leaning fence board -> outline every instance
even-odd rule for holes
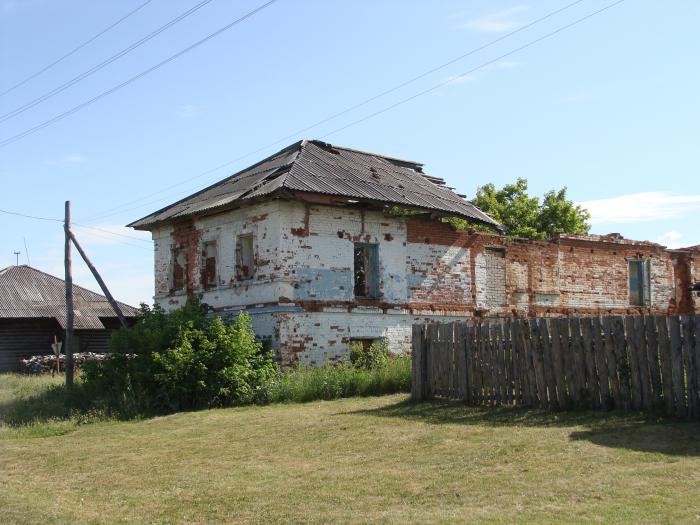
[[[569,403],[562,357],[562,348],[559,327],[556,319],[552,319],[549,324],[551,335],[551,341],[550,345],[552,356],[552,368],[555,379],[558,403],[560,408],[566,407]]]
[[[510,334],[510,339],[512,358],[513,384],[514,384],[514,400],[515,404],[524,404],[523,391],[523,372],[521,367],[520,358],[521,346],[518,342],[517,333],[517,321],[509,321],[508,322]]]
[[[624,318],[620,316],[613,317],[613,330],[614,350],[617,361],[617,374],[619,378],[620,386],[620,395],[619,406],[624,409],[629,409],[630,405],[630,367],[627,358],[624,325]]]
[[[581,339],[580,322],[580,318],[575,317],[570,319],[571,355],[571,360],[572,389],[573,387],[572,397],[575,405],[579,407],[587,405],[587,393],[585,389],[585,370],[583,360],[583,344]]]
[[[657,375],[659,370],[658,361],[658,342],[656,338],[656,329],[652,317],[634,317],[634,324],[635,340],[639,350],[639,384],[641,389],[642,401],[642,407],[646,410],[651,410],[652,406],[659,406],[661,402],[659,387],[655,387],[652,378],[652,368],[655,368]],[[659,385],[661,380],[659,375]]]
[[[555,376],[553,368],[553,358],[548,323],[546,318],[537,319],[543,354],[543,360],[545,381],[548,393],[550,405],[558,408],[560,405],[557,396],[557,392]]]
[[[475,352],[473,332],[473,321],[469,320],[465,324],[466,352],[467,367],[468,399],[468,403],[471,405],[478,405],[478,400],[476,394],[476,373]]]
[[[695,374],[695,381],[696,389],[695,393],[698,401],[698,405],[700,406],[700,316],[695,316],[693,321],[694,329],[694,352]],[[696,419],[700,420],[700,413],[696,414]]]
[[[528,390],[527,394],[529,407],[537,404],[537,386],[535,376],[535,369],[532,357],[530,327],[529,323],[525,320],[520,320],[518,324],[519,341],[523,349],[522,361],[527,380],[527,384]]]
[[[627,360],[631,399],[631,408],[639,410],[642,406],[642,391],[640,381],[639,356],[639,349],[635,332],[634,317],[626,317],[624,320],[625,327],[626,349],[625,356]]]
[[[581,330],[583,346],[583,356],[585,364],[586,374],[586,386],[591,404],[593,408],[600,408],[601,404],[599,383],[595,360],[594,356],[592,320],[589,318],[583,318],[581,321]]]
[[[474,391],[475,404],[479,405],[483,403],[483,362],[481,358],[482,352],[479,334],[480,336],[480,325],[474,321],[471,330],[471,335],[473,343],[473,359],[475,383]]]
[[[649,375],[651,395],[651,403],[653,407],[663,407],[663,391],[661,375],[658,334],[658,330],[654,316],[645,316],[644,319],[646,350],[646,356]]]
[[[510,320],[506,320],[503,324],[504,359],[505,363],[506,394],[505,403],[509,405],[513,404],[514,397],[513,366],[512,348],[511,343]]]
[[[681,417],[686,417],[685,392],[685,372],[683,367],[681,329],[680,320],[679,316],[671,316],[669,319],[669,326],[672,366],[673,370],[674,396],[676,404],[676,416]]]
[[[423,334],[422,336],[423,326],[419,325],[412,325],[412,372],[411,395],[412,399],[418,401],[424,399],[423,385],[422,381],[424,376],[422,372],[425,365],[423,363],[423,356],[424,354],[422,344]]]
[[[682,348],[684,368],[686,372],[687,402],[687,409],[689,418],[693,419],[697,418],[698,412],[698,401],[697,396],[698,388],[696,380],[697,375],[696,372],[695,355],[694,326],[693,318],[684,315],[681,320],[683,332],[683,344]]]
[[[669,416],[675,413],[674,393],[672,360],[667,322],[667,318],[663,316],[655,316],[653,319],[656,326],[657,333],[658,351],[660,362],[661,378],[663,386],[663,400],[666,412]]]
[[[600,390],[601,403],[601,407],[605,408],[609,407],[611,403],[610,396],[609,375],[607,362],[605,354],[604,343],[604,335],[600,317],[596,316],[592,320],[593,341],[596,366],[598,373],[598,382]]]

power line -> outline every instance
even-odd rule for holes
[[[51,63],[0,93],[0,97],[5,95],[22,86],[55,66],[64,60],[68,58],[106,33],[133,15],[153,1],[154,0],[147,0],[116,21],[84,42]]]
[[[1,116],[0,117],[0,123],[1,123],[20,114],[76,84],[139,47],[194,13],[212,1],[213,0],[203,0],[188,10],[182,13],[154,31],[93,67],[61,85],[31,101]]]
[[[60,219],[43,217],[31,215],[0,209],[0,213],[4,213],[10,215],[38,220],[49,221],[60,222],[64,221]]]
[[[617,1],[546,34],[495,58],[485,62],[461,74],[454,76],[447,80],[434,85],[413,95],[333,130],[319,137],[324,138],[370,119],[417,98],[432,92],[457,80],[506,58],[587,20],[625,1],[626,0],[617,0]],[[297,134],[293,134],[214,168],[187,180],[154,193],[151,196],[194,179],[210,173],[285,140]],[[140,208],[148,203],[129,209],[98,216],[100,218],[113,215]],[[336,117],[330,117],[304,129],[309,129]],[[557,11],[558,12],[580,2],[574,2]],[[374,100],[379,96],[368,98],[367,102]],[[537,20],[543,20],[551,16],[551,14]],[[359,107],[365,103],[359,103],[352,107]],[[411,81],[400,84],[397,88],[407,84]],[[335,115],[347,114],[346,110]],[[426,75],[419,75],[413,79],[421,78]],[[436,71],[441,68],[439,66],[431,71]],[[158,199],[149,203],[157,202],[163,199]],[[396,89],[392,89],[383,93],[388,93]]]
[[[277,1],[278,0],[270,0],[265,3],[212,33],[157,64],[147,69],[116,86],[105,91],[83,103],[48,120],[25,131],[8,138],[0,141],[0,148],[7,145],[63,119],[72,114],[77,112],[156,70],[215,37],[254,15]]]
[[[286,141],[301,134],[368,104],[449,66],[470,56],[494,45],[518,33],[526,30],[556,15],[581,3],[586,0],[577,0],[551,12],[499,37],[436,66],[379,93],[350,106],[342,110],[261,147],[191,177],[134,200],[107,210],[110,212],[159,194],[205,176],[227,166]],[[100,218],[115,215],[114,213],[106,213],[95,217]],[[147,204],[143,204],[125,211],[139,208]]]
[[[483,63],[478,66],[453,77],[445,81],[434,85],[409,97],[401,100],[393,104],[347,124],[321,136],[320,138],[324,138],[379,115],[406,103],[419,97],[432,92],[472,73],[476,71],[484,68],[553,36],[611,8],[624,2],[626,0],[617,0],[617,1],[572,22],[525,44],[496,58]]]
[[[100,232],[111,235],[139,241],[151,244],[151,241],[132,235],[118,233],[94,226],[72,222],[72,225],[98,232]],[[0,212],[6,214],[36,220],[48,221],[52,222],[63,223],[63,219],[38,216],[20,213],[2,209],[0,209]]]

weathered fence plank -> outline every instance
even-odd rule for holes
[[[611,407],[619,407],[621,398],[619,377],[617,371],[618,366],[615,351],[615,346],[613,334],[613,323],[611,317],[603,317],[603,323],[605,338],[604,343],[605,347],[605,351],[608,367],[608,377],[610,385],[611,397]]]
[[[596,316],[592,320],[593,341],[596,364],[596,368],[598,372],[598,382],[600,390],[601,404],[601,408],[610,408],[611,402],[609,380],[609,374],[604,345],[604,338],[603,329],[600,317]]]
[[[661,377],[663,385],[663,400],[666,412],[669,416],[675,413],[673,374],[672,358],[671,354],[667,318],[663,316],[655,316],[653,319],[657,329],[658,352],[660,361]]]
[[[552,367],[556,385],[558,403],[560,408],[566,408],[569,404],[569,400],[564,369],[563,359],[562,355],[563,353],[560,334],[557,319],[552,319],[549,324],[551,336]]]
[[[629,409],[630,405],[630,368],[626,353],[625,335],[624,326],[624,318],[620,316],[613,317],[613,330],[614,350],[617,362],[617,374],[619,378],[620,390],[620,395],[619,406],[624,409]]]
[[[676,415],[681,418],[686,416],[687,412],[685,402],[685,375],[683,366],[681,330],[680,319],[678,316],[671,316],[669,319],[670,345],[671,349],[671,357],[673,373],[674,395],[676,406]]]
[[[669,316],[556,318],[471,320],[463,323],[430,324],[414,326],[411,335],[413,354],[411,396],[417,401],[438,397],[459,399],[470,405],[517,405],[559,408],[612,407],[625,409],[664,410],[667,414],[694,420],[700,419],[700,316]]]
[[[659,406],[661,402],[660,391],[653,385],[651,369],[656,366],[657,374],[659,369],[658,360],[658,342],[656,336],[656,328],[652,317],[634,317],[634,329],[637,345],[639,348],[639,382],[642,393],[642,407],[645,410],[651,410],[652,406]],[[661,380],[659,375],[659,384]]]
[[[695,361],[694,318],[687,316],[683,316],[681,320],[683,331],[683,345],[682,349],[684,368],[686,372],[687,406],[688,418],[693,419],[698,419],[698,391],[696,365]]]
[[[424,327],[421,325],[412,325],[412,373],[411,396],[414,401],[422,401],[424,398],[423,386],[424,378],[427,368],[423,362],[425,353],[423,349],[423,333]]]
[[[583,318],[581,321],[581,331],[583,346],[583,357],[585,362],[586,378],[586,387],[589,394],[590,401],[593,408],[600,408],[601,404],[599,382],[594,354],[593,343],[593,331],[591,318]]]
[[[642,408],[642,391],[640,381],[639,356],[640,350],[636,336],[634,318],[632,317],[626,317],[624,320],[625,328],[626,350],[625,354],[629,367],[630,395],[632,408],[638,410]]]
[[[658,338],[659,336],[655,318],[654,316],[645,316],[644,320],[646,340],[646,354],[649,373],[652,406],[659,408],[663,407],[664,400],[660,364],[660,347]]]
[[[580,322],[579,318],[575,317],[570,319],[571,355],[571,362],[572,386],[574,390],[572,393],[572,398],[577,408],[587,405],[588,397],[585,388],[585,369],[583,361],[583,345],[581,337]]]
[[[510,334],[510,338],[512,353],[512,363],[514,390],[514,402],[517,404],[526,404],[524,400],[523,388],[524,375],[520,360],[521,346],[518,341],[517,328],[517,320],[509,320],[508,322]]]
[[[560,404],[558,399],[556,382],[553,363],[553,358],[551,342],[549,331],[548,320],[545,318],[538,318],[539,333],[541,340],[543,355],[544,375],[548,393],[550,406],[559,408]]]

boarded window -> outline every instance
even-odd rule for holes
[[[486,247],[484,253],[486,277],[485,297],[487,306],[492,307],[502,306],[507,303],[506,290],[505,249],[492,247]]]
[[[254,236],[251,234],[246,234],[244,235],[239,235],[237,245],[237,275],[239,280],[251,279],[253,276],[255,271],[254,242]]]
[[[216,241],[208,241],[202,244],[201,273],[201,285],[205,290],[213,288],[217,286],[217,245]]]
[[[628,260],[629,278],[629,303],[633,306],[642,306],[651,305],[651,298],[649,282],[650,269],[650,261],[638,260]]]
[[[354,248],[354,269],[353,273],[354,279],[354,295],[357,297],[367,297],[371,298],[378,297],[378,276],[379,272],[378,259],[378,245],[374,244],[355,243]]]
[[[170,291],[175,292],[184,290],[185,286],[185,278],[187,270],[186,254],[184,248],[174,248],[171,250],[170,279]]]

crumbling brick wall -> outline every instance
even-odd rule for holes
[[[520,316],[613,313],[661,313],[694,311],[698,302],[685,291],[691,280],[700,280],[700,272],[690,252],[673,252],[653,243],[624,240],[618,237],[562,236],[550,241],[521,241],[479,232],[456,232],[447,224],[425,216],[395,217],[378,210],[334,206],[333,196],[305,200],[273,200],[154,229],[156,300],[167,309],[182,305],[188,296],[197,295],[223,314],[245,309],[251,314],[257,335],[269,340],[285,363],[319,364],[346,358],[350,340],[389,338],[392,352],[409,350],[411,325],[417,322],[457,320],[475,316]],[[377,296],[355,297],[353,259],[357,242],[377,246]],[[628,266],[629,259],[648,261],[651,306],[641,307],[630,305]],[[183,248],[187,255],[187,285],[185,291],[171,291],[172,248]],[[241,234],[253,236],[254,268],[250,278],[242,279],[237,243]],[[215,256],[216,285],[207,290],[199,281],[203,264],[214,264],[210,257]]]

